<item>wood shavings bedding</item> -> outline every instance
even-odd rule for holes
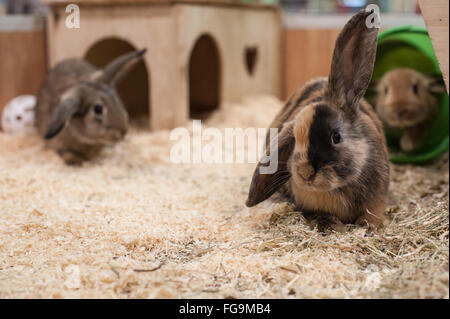
[[[35,136],[17,137],[0,133],[0,298],[7,298],[334,298],[449,298],[448,237],[448,154],[432,165],[422,167],[392,166],[391,190],[395,204],[390,207],[388,225],[378,234],[368,233],[366,229],[353,227],[343,234],[332,233],[325,236],[309,228],[301,216],[288,205],[265,203],[249,210],[244,204],[255,164],[174,164],[169,161],[170,149],[174,142],[169,139],[169,131],[149,132],[133,129],[123,142],[104,151],[98,159],[79,168],[67,166]],[[273,97],[252,97],[239,104],[226,104],[205,123],[205,127],[267,127],[282,103]],[[191,131],[192,122],[185,126]]]

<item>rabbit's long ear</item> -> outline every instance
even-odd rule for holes
[[[71,96],[63,99],[60,104],[53,113],[51,121],[48,129],[44,138],[46,139],[50,139],[57,135],[69,122],[72,117],[79,109],[81,105],[81,99],[75,96]]]
[[[291,176],[290,172],[288,170],[287,163],[293,151],[295,143],[295,139],[293,133],[293,122],[291,122],[283,128],[276,138],[272,138],[269,149],[266,150],[267,157],[268,161],[259,162],[254,172],[249,191],[249,194],[246,202],[246,206],[250,207],[254,206],[268,198],[283,186]],[[270,172],[272,167],[275,172]]]
[[[100,75],[99,80],[107,83],[113,86],[119,83],[123,76],[127,74],[141,59],[147,50],[143,49],[144,50],[130,52],[122,55],[115,59],[106,66],[103,71],[101,77]]]
[[[347,23],[337,38],[332,61],[331,70],[329,78],[329,98],[334,104],[352,113],[356,111],[360,100],[365,93],[371,80],[376,53],[378,28],[374,26],[368,27],[365,22],[370,22],[371,16],[376,13],[365,12],[364,9],[353,16]]]

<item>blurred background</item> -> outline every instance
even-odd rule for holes
[[[313,14],[329,14],[350,13],[356,11],[369,4],[377,4],[382,12],[399,13],[405,14],[406,13],[415,14],[419,12],[417,0],[376,0],[372,1],[366,0],[281,0],[280,4],[286,12],[294,13],[299,12]]]
[[[336,37],[339,32],[352,13],[369,4],[377,4],[382,12],[382,28],[389,28],[404,25],[412,25],[425,26],[417,0],[216,0],[222,2],[259,4],[264,5],[279,5],[282,18],[282,39],[281,54],[283,67],[279,71],[281,81],[280,85],[281,89],[278,98],[285,99],[297,88],[310,78],[318,76],[327,76]],[[45,0],[0,0],[0,67],[2,71],[0,75],[0,111],[14,97],[23,94],[35,94],[42,82],[49,66],[48,39],[46,32],[46,15],[50,10],[45,4]],[[203,0],[212,4],[215,0]]]
[[[386,13],[419,14],[418,0],[241,0],[241,2],[251,3],[274,4],[279,4],[285,12],[290,13],[325,14],[332,14],[349,13],[354,12],[369,4],[377,4],[382,12]],[[42,4],[43,0],[0,0],[0,14],[43,14],[46,10],[46,6]],[[239,2],[239,0],[229,0],[229,2]]]

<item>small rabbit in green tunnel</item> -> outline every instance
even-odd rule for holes
[[[402,151],[409,152],[416,150],[422,145],[423,140],[433,121],[439,113],[440,105],[438,95],[445,92],[445,88],[441,76],[440,78],[427,76],[410,68],[398,68],[388,72],[378,81],[376,92],[376,110],[381,119],[389,126],[393,128],[400,129],[402,133],[399,144]]]

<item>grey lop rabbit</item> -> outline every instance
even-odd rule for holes
[[[312,80],[296,91],[275,118],[270,127],[278,129],[278,140],[266,138],[266,156],[271,160],[258,163],[252,179],[246,206],[251,207],[267,199],[277,192],[277,198],[293,203],[311,223],[322,231],[330,228],[341,231],[344,223],[356,223],[376,228],[382,225],[383,217],[388,198],[389,168],[387,149],[381,122],[370,106],[363,98],[372,76],[377,44],[377,28],[366,28],[366,20],[370,14],[362,10],[353,16],[344,27],[336,41],[329,77]],[[263,174],[259,168],[270,166],[272,159],[278,163],[274,174]],[[275,159],[272,154],[278,154],[277,162]]]
[[[48,147],[56,151],[68,165],[79,165],[97,155],[103,146],[113,144],[121,140],[126,135],[128,124],[128,114],[117,92],[114,87],[135,64],[140,61],[146,49],[124,54],[115,59],[102,70],[97,69],[89,63],[80,59],[68,59],[61,62],[51,69],[38,93],[36,109],[36,124],[38,131],[44,138]]]

